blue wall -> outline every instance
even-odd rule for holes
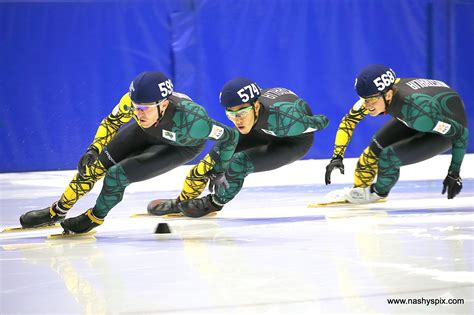
[[[329,158],[332,152],[334,137],[340,119],[357,99],[353,90],[354,78],[362,67],[370,63],[384,63],[391,66],[400,77],[430,77],[444,80],[459,92],[465,101],[470,127],[474,114],[472,107],[474,101],[473,76],[474,0],[434,0],[338,0],[163,0],[105,1],[13,1],[0,4],[0,150],[0,172],[66,169],[75,168],[78,159],[90,143],[100,122],[114,107],[135,75],[144,70],[162,70],[174,80],[176,89],[189,95],[197,102],[206,107],[211,116],[230,125],[218,103],[218,95],[223,83],[235,76],[247,76],[257,81],[261,87],[283,86],[289,88],[307,100],[315,113],[324,113],[332,120],[329,128],[316,134],[315,145],[306,158]],[[386,121],[387,117],[367,118],[359,124],[345,156],[356,157],[367,144],[375,131]],[[471,136],[468,151],[473,152],[473,141]]]

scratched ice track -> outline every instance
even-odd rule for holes
[[[346,175],[334,174],[335,185],[322,185],[325,161],[303,161],[271,173],[250,175],[246,188],[216,217],[197,219],[129,218],[131,214],[144,212],[148,200],[159,197],[176,197],[188,167],[178,169],[160,179],[129,186],[122,203],[112,210],[93,239],[46,240],[49,233],[59,233],[60,229],[18,233],[1,233],[1,314],[245,314],[473,314],[474,258],[474,174],[470,166],[463,168],[464,188],[461,195],[450,201],[440,194],[442,179],[449,163],[449,155],[438,159],[402,169],[401,179],[387,202],[364,206],[335,206],[323,208],[306,208],[309,204],[321,199],[328,191],[349,186],[354,160],[346,160]],[[46,206],[61,194],[73,171],[0,174],[1,228],[17,224],[19,215],[24,211]],[[386,299],[464,299],[464,304],[450,305],[390,305]],[[71,215],[78,215],[94,202],[102,186],[99,182],[91,193],[78,202]],[[160,235],[152,233],[159,222],[167,222],[173,233]],[[472,165],[472,155],[464,162]]]

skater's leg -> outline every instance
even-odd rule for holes
[[[178,203],[184,200],[197,198],[204,190],[209,179],[207,173],[212,169],[215,164],[215,162],[208,153],[204,158],[197,163],[187,174],[181,193],[176,199],[156,199],[149,202],[147,206],[147,212],[150,214],[159,216],[177,213],[181,213],[178,207]]]
[[[378,164],[379,170],[379,175],[373,189],[381,195],[387,195],[396,183],[398,180],[401,166],[413,164],[429,159],[450,149],[452,145],[451,139],[442,136],[438,134],[426,133],[420,133],[420,134],[407,140],[398,142],[382,151]]]
[[[215,145],[209,154],[208,154],[191,169],[187,175],[181,192],[179,197],[179,201],[197,198],[204,190],[209,180],[207,175],[214,167],[216,159],[214,155],[218,153],[213,149],[217,147]],[[269,144],[269,138],[254,132],[250,134],[245,135],[241,134],[239,137],[238,143],[234,154],[244,151],[248,149]]]
[[[87,166],[85,175],[76,174],[73,179],[66,188],[60,199],[51,206],[43,209],[30,211],[21,216],[20,221],[23,227],[35,227],[47,225],[63,220],[67,212],[78,200],[92,189],[97,181],[102,178],[110,167],[137,152],[142,151],[149,147],[150,143],[143,131],[135,122],[123,128],[101,152],[98,159],[89,167]],[[129,141],[129,139],[134,139],[134,141]]]
[[[367,187],[372,184],[377,173],[377,164],[378,158],[369,146],[363,152],[359,158],[354,174],[354,187]]]
[[[99,160],[96,160],[87,170],[86,174],[82,176],[77,172],[73,179],[69,184],[59,200],[58,203],[59,208],[65,211],[71,209],[78,200],[92,189],[97,181],[104,177],[107,170],[103,163]]]
[[[182,191],[179,197],[180,200],[193,199],[198,197],[204,190],[206,186],[209,178],[205,175],[215,166],[215,162],[208,153],[207,155],[192,168],[187,175],[184,183]]]
[[[227,189],[218,188],[215,194],[196,199],[182,201],[178,206],[184,215],[194,217],[200,217],[208,214],[212,212],[221,210],[224,205],[229,202],[238,194],[242,187],[245,179],[250,173],[272,170],[291,163],[301,158],[307,153],[313,142],[313,134],[308,134],[307,136],[283,140],[273,141],[268,144],[259,145],[234,154],[229,164],[225,174],[229,185]]]
[[[378,166],[378,174],[376,183],[366,188],[353,188],[347,195],[348,200],[353,203],[368,203],[376,201],[381,198],[387,197],[391,190],[398,181],[400,173],[400,168],[405,165],[416,163],[430,158],[449,150],[452,144],[450,139],[437,134],[429,133],[418,133],[413,136],[393,144],[383,149],[379,155]]]
[[[377,164],[378,158],[382,150],[390,145],[413,136],[418,133],[417,131],[408,127],[396,119],[391,119],[376,132],[372,139],[370,144],[363,152],[359,158],[354,175],[354,187],[360,187],[362,188],[370,186],[373,182],[377,173]]]
[[[213,200],[218,204],[226,204],[235,197],[242,188],[245,177],[252,173],[263,172],[273,170],[292,163],[297,160],[301,159],[309,150],[313,144],[314,138],[314,134],[306,134],[305,136],[272,141],[267,145],[262,145],[237,153],[232,159],[226,172],[226,177],[230,187],[227,189],[220,188],[213,196]]]
[[[125,159],[119,163],[109,168],[106,174],[101,192],[98,197],[94,207],[84,214],[74,218],[66,219],[61,225],[67,230],[78,233],[82,233],[102,224],[103,220],[110,210],[122,200],[126,187],[131,183],[149,179],[164,173],[196,157],[202,149],[203,145],[195,147],[181,147],[159,144],[148,148],[140,154]]]

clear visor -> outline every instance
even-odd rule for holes
[[[226,109],[226,114],[229,119],[243,118],[247,116],[252,110],[253,106],[248,106],[235,111],[227,110]]]
[[[363,101],[365,105],[374,103],[381,98],[382,98],[382,95],[381,94],[377,94],[377,95],[370,96],[365,98],[361,98]]]
[[[156,103],[140,104],[134,103],[132,100],[131,105],[132,103],[131,109],[135,111],[138,110],[142,111],[146,111],[159,106],[164,103],[165,100],[166,102],[166,98],[161,101]]]

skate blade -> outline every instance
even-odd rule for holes
[[[349,188],[343,188],[345,189],[336,190],[328,192],[322,199],[320,202],[308,205],[308,208],[323,207],[323,206],[344,204],[348,203],[347,198],[346,200],[346,195],[349,190]]]
[[[29,231],[45,229],[57,228],[61,226],[60,225],[59,223],[54,223],[56,224],[30,228],[16,227],[11,227],[3,229],[1,233],[7,233],[18,232]]]
[[[339,201],[327,202],[323,202],[310,204],[306,207],[311,208],[315,208],[329,206],[333,205],[337,205],[348,204],[349,202],[345,200],[343,201]]]
[[[133,214],[128,217],[133,218],[138,218],[147,217],[151,217],[153,216],[147,213],[135,213],[137,214]]]
[[[133,214],[129,217],[132,218],[148,218],[146,217],[153,218],[157,218],[155,217],[164,218],[188,218],[181,213],[172,213],[160,216],[154,215],[152,215],[148,213],[136,213],[138,214]],[[202,217],[213,217],[217,215],[217,210],[216,212],[212,212]]]
[[[363,204],[358,204],[348,202],[350,201],[345,200],[343,201],[323,202],[311,204],[308,205],[307,208],[311,208],[326,207],[330,206],[349,205],[361,205]],[[381,203],[386,202],[386,199],[380,199],[372,203],[364,204],[364,205],[368,205],[376,203]]]
[[[154,215],[147,213],[138,213],[130,215],[130,218],[154,218],[158,217],[163,218],[170,218],[181,217],[184,216],[180,213],[175,213],[167,214],[159,216],[160,215]]]
[[[65,232],[57,234],[52,234],[47,237],[49,239],[56,239],[75,238],[94,237],[93,235],[97,233],[96,232],[94,229],[93,231],[91,231],[83,233],[78,233],[68,232],[70,233]]]

